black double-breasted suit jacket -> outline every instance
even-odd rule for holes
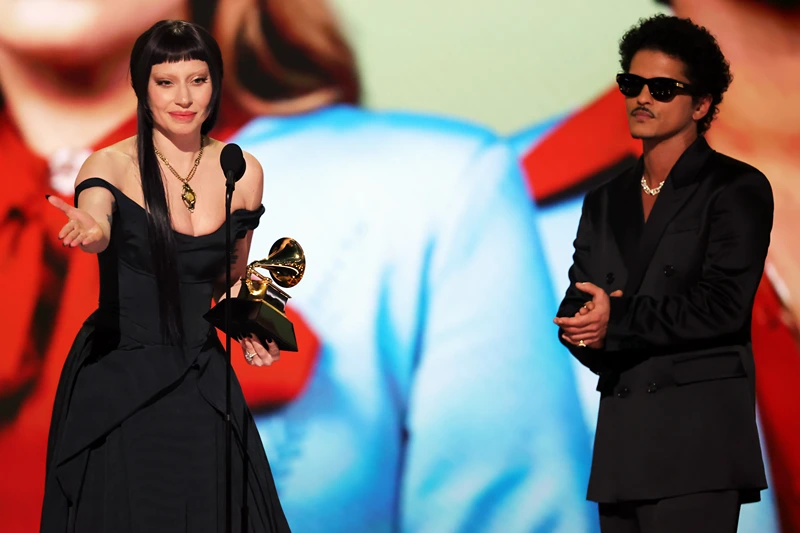
[[[768,180],[755,168],[711,150],[702,135],[683,153],[668,176],[648,218],[644,220],[641,193],[642,162],[586,195],[569,275],[571,284],[559,308],[558,316],[573,316],[591,296],[576,289],[575,282],[590,282],[610,293],[621,288],[623,297],[613,297],[604,349],[575,347],[559,337],[579,361],[597,374],[600,401],[588,498],[600,502],[651,500],[699,492],[733,489],[742,490],[744,501],[755,500],[766,484],[755,414],[755,370],[750,341],[751,313],[755,294],[763,273],[772,224],[773,198]]]

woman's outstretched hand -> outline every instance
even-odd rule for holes
[[[63,246],[76,247],[80,246],[83,250],[92,253],[96,253],[105,249],[106,236],[102,227],[92,215],[81,209],[72,206],[56,196],[50,195],[46,198],[50,204],[64,213],[69,220],[62,228],[58,234]],[[109,226],[111,221],[109,215]]]

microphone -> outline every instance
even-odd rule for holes
[[[222,150],[220,156],[220,165],[227,179],[231,184],[241,179],[246,169],[246,165],[241,148],[236,144],[227,144]]]

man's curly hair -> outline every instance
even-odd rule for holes
[[[763,3],[774,7],[781,8],[794,8],[800,5],[800,0],[754,0],[757,2]],[[656,3],[671,5],[671,0],[656,0]]]
[[[685,74],[693,88],[693,96],[697,98],[707,95],[711,95],[712,101],[707,115],[697,123],[698,133],[702,134],[708,130],[718,110],[719,105],[732,80],[729,63],[725,58],[714,36],[705,28],[694,24],[691,20],[667,15],[657,15],[647,19],[640,19],[637,25],[628,30],[620,41],[619,51],[621,68],[628,73],[634,55],[641,50],[649,50],[661,52],[679,60],[685,65]]]

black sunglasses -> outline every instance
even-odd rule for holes
[[[653,98],[660,102],[667,102],[673,99],[675,95],[680,93],[687,94],[692,94],[692,85],[674,79],[661,77],[648,79],[629,73],[622,73],[617,75],[616,79],[621,93],[627,97],[635,97],[640,95],[644,86],[647,85],[650,93]]]

